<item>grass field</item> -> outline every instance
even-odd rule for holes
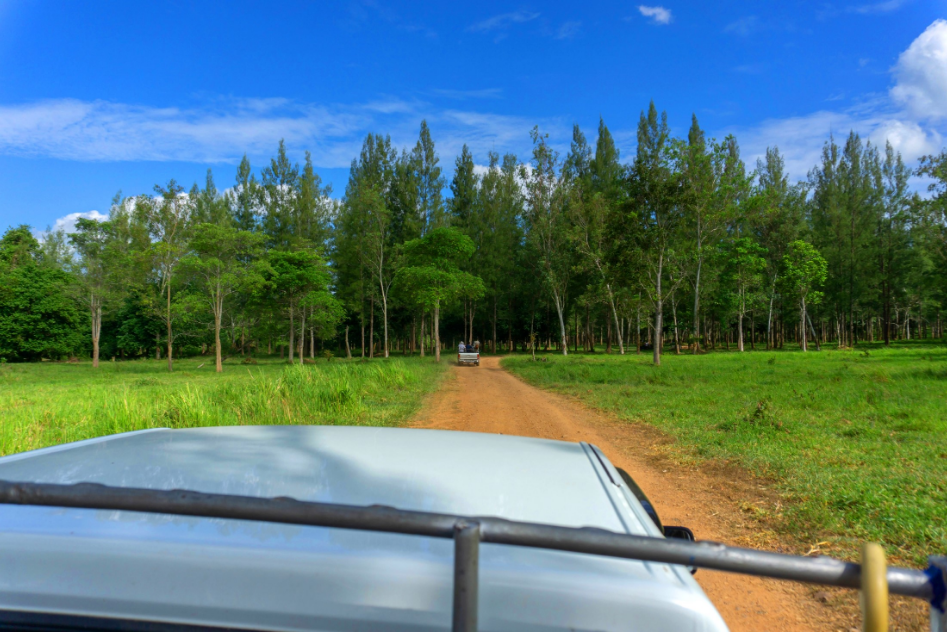
[[[165,361],[104,362],[99,370],[93,370],[90,363],[70,364],[53,363],[0,365],[0,455],[108,434],[155,427],[177,428],[222,425],[282,424],[327,424],[398,425],[417,409],[424,395],[437,387],[448,363],[414,358],[377,359],[370,362],[336,360],[301,366],[262,358],[257,365],[226,365],[224,374],[215,374],[212,360],[205,359],[176,360],[174,374],[168,374]]]
[[[698,356],[664,356],[661,367],[651,366],[650,355],[609,355],[547,356],[547,362],[532,362],[525,355],[504,359],[504,366],[536,386],[572,395],[593,406],[616,414],[622,420],[646,422],[677,439],[673,449],[679,459],[731,461],[776,482],[784,507],[769,517],[777,529],[805,543],[829,542],[821,547],[827,553],[851,555],[858,540],[882,541],[891,555],[906,562],[924,563],[926,554],[947,550],[947,351],[943,344],[861,349],[855,351],[714,353]]]

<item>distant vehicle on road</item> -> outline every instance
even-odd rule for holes
[[[473,346],[467,346],[468,351],[460,352],[458,354],[458,365],[471,364],[479,367],[479,351],[473,351]]]

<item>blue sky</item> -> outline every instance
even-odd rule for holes
[[[491,149],[528,158],[530,128],[539,124],[564,151],[573,123],[579,123],[592,139],[600,115],[617,138],[624,157],[632,156],[637,115],[652,100],[668,113],[674,133],[684,134],[693,112],[712,136],[735,132],[750,166],[767,145],[779,145],[795,177],[804,177],[830,132],[843,137],[851,128],[879,143],[888,138],[912,161],[947,144],[947,0],[844,0],[800,2],[645,0],[645,4],[612,2],[586,3],[185,2],[58,2],[0,0],[0,225],[68,225],[76,213],[106,212],[114,193],[142,194],[173,177],[188,187],[212,167],[219,187],[232,184],[237,163],[245,152],[258,170],[284,137],[295,160],[311,150],[319,174],[342,194],[350,164],[367,132],[388,133],[399,147],[413,145],[421,119],[427,118],[448,176],[461,145],[468,142],[481,164]]]

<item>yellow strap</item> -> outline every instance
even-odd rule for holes
[[[861,555],[861,591],[860,600],[863,619],[863,632],[888,632],[888,590],[885,554],[883,548],[875,543],[865,543],[862,548]]]

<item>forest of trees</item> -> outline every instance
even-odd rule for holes
[[[428,126],[423,121],[416,146],[398,150],[387,135],[369,134],[352,166],[343,197],[336,200],[315,172],[308,152],[302,167],[289,160],[284,143],[258,177],[245,156],[229,189],[219,190],[209,170],[204,186],[185,190],[173,180],[147,194],[114,197],[107,222],[79,219],[75,233],[48,231],[38,240],[28,225],[10,228],[0,240],[0,358],[7,362],[74,357],[164,359],[203,354],[220,369],[228,358],[277,353],[296,363],[322,355],[377,357],[392,354],[439,354],[459,340],[479,339],[488,352],[540,349],[651,353],[657,365],[663,353],[694,353],[717,348],[854,346],[860,342],[942,337],[947,281],[947,152],[924,158],[913,171],[892,148],[872,145],[853,132],[842,143],[830,137],[805,181],[790,183],[779,150],[772,147],[756,165],[744,165],[736,138],[708,139],[695,116],[685,138],[671,136],[666,116],[651,105],[638,122],[636,155],[623,161],[603,120],[592,143],[575,125],[570,150],[563,157],[539,129],[532,130],[532,157],[490,154],[487,167],[478,167],[466,145],[455,161],[452,179],[443,170]],[[914,175],[931,188],[922,195],[911,188]]]

